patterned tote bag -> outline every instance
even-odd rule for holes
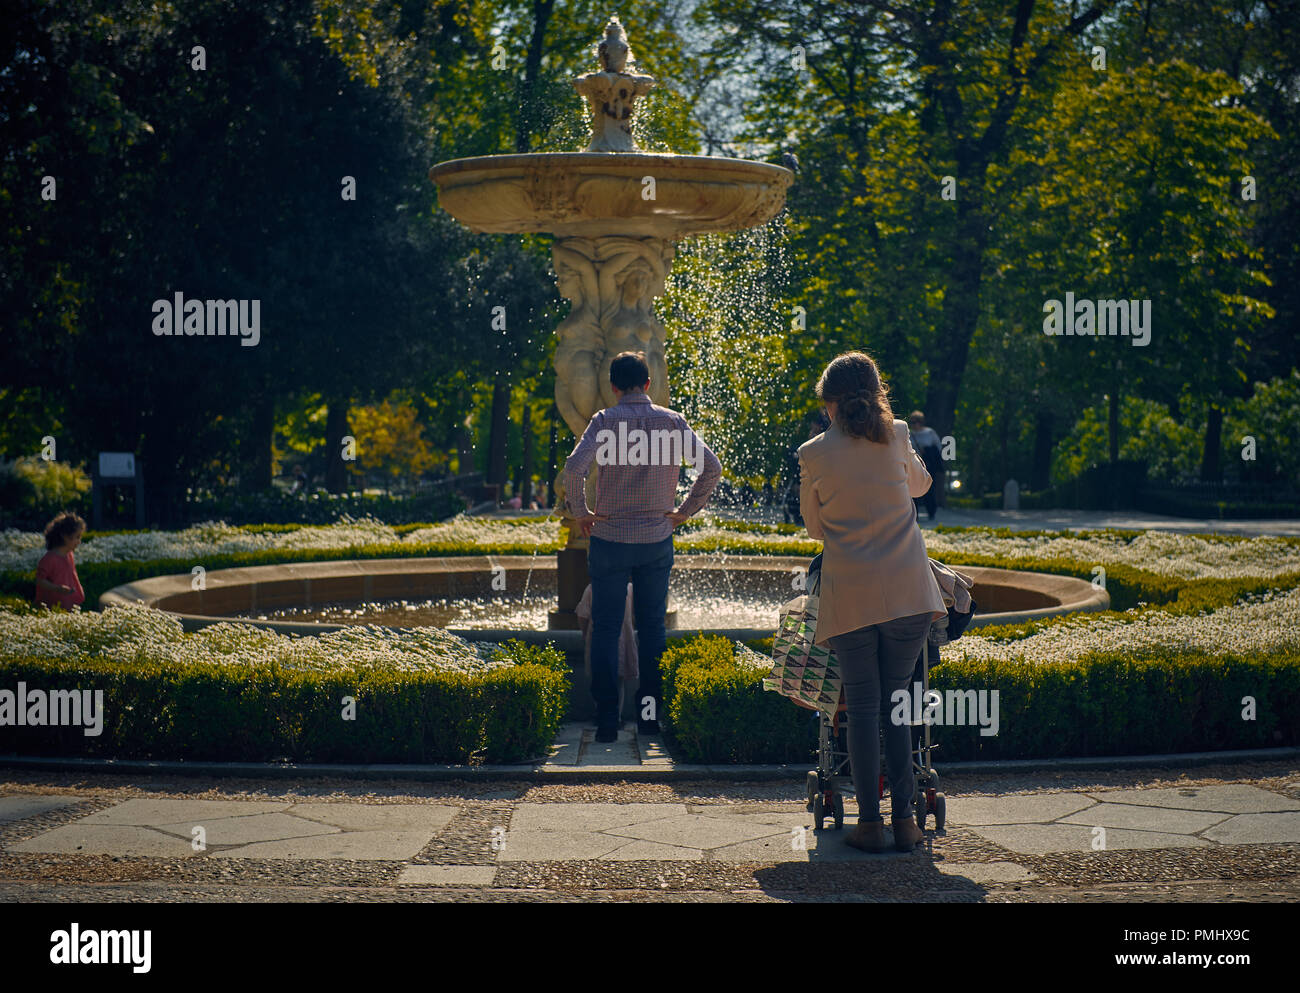
[[[772,671],[763,681],[764,689],[785,695],[800,706],[820,711],[833,718],[839,706],[842,684],[839,665],[830,647],[814,645],[819,603],[820,555],[813,560],[808,573],[808,592],[789,601],[780,608],[778,628],[774,638]]]

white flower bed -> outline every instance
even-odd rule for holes
[[[782,534],[774,532],[741,531],[706,525],[683,533],[676,539],[689,547],[697,543],[702,544],[713,539],[732,544],[740,543],[760,549],[759,554],[792,555],[808,554],[815,555],[820,544],[818,540],[812,539],[805,534]]]
[[[28,616],[0,610],[0,659],[34,657],[78,660],[100,659],[127,662],[168,662],[182,665],[210,662],[266,666],[274,662],[288,669],[320,671],[372,667],[393,671],[430,671],[478,673],[513,664],[510,660],[492,660],[500,646],[490,643],[471,643],[437,628],[388,629],[359,626],[315,636],[289,636],[243,624],[223,622],[186,634],[179,621],[164,612],[138,604],[120,604],[99,612],[42,611]]]
[[[1112,532],[1083,538],[1068,534],[1001,537],[989,529],[973,529],[960,533],[926,532],[927,550],[938,560],[951,553],[992,556],[1008,564],[1040,557],[1069,559],[1091,566],[1127,565],[1172,578],[1269,578],[1300,570],[1300,543],[1278,537],[1206,538],[1161,531],[1147,532],[1130,541]],[[418,544],[443,542],[483,546],[510,544],[543,547],[559,540],[559,519],[519,524],[462,516],[398,537],[393,528],[372,518],[344,519],[333,525],[309,526],[283,533],[243,531],[222,523],[208,522],[179,531],[105,536],[84,541],[76,552],[78,563],[174,558],[200,561],[205,557],[238,552],[317,549],[342,552],[367,544]],[[716,526],[706,520],[703,526],[683,533],[678,539],[688,548],[713,540],[750,545],[760,552],[803,555],[817,545],[806,537],[768,532],[740,532]],[[0,569],[31,570],[45,550],[41,534],[10,529],[0,533]]]
[[[941,561],[946,553],[994,556],[1011,566],[1018,560],[1037,558],[1065,558],[1091,565],[1125,565],[1176,579],[1217,578],[1269,578],[1300,570],[1300,543],[1273,536],[1213,539],[1162,531],[1148,531],[1129,541],[1115,533],[1101,533],[1087,539],[1069,535],[1053,536],[999,537],[989,529],[975,529],[960,533],[926,533],[928,553]]]
[[[1120,652],[1132,654],[1155,649],[1256,654],[1300,647],[1300,587],[1283,592],[1273,591],[1258,597],[1247,597],[1239,603],[1196,615],[1177,615],[1153,608],[1134,608],[1119,615],[1098,618],[1085,614],[1063,620],[1024,638],[1009,640],[984,637],[974,630],[941,651],[946,659],[962,656],[970,659],[1019,660],[1040,663],[1073,661],[1090,652]]]
[[[243,552],[317,549],[343,552],[366,544],[419,544],[429,542],[453,542],[483,545],[510,543],[542,546],[558,540],[559,520],[516,525],[462,517],[421,529],[399,538],[393,528],[372,518],[344,519],[332,525],[307,526],[288,532],[247,532],[220,522],[205,522],[177,532],[108,535],[84,540],[74,553],[78,563],[154,560],[174,558],[201,561],[205,557]],[[33,570],[45,550],[42,534],[8,529],[0,533],[0,570]]]
[[[403,537],[403,542],[415,544],[430,543],[462,543],[474,545],[518,544],[544,546],[558,542],[560,523],[558,517],[546,521],[512,524],[501,521],[470,518],[462,515],[448,521],[416,530]]]

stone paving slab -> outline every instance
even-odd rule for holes
[[[206,853],[214,857],[310,859],[403,860],[416,856],[457,814],[459,807],[430,804],[289,803],[236,800],[197,800],[177,798],[130,799],[10,847],[12,851],[99,854],[118,856],[174,857],[193,855],[193,827],[203,826]]]
[[[1204,832],[1203,836],[1221,844],[1249,844],[1300,843],[1300,813],[1292,812],[1236,815]]]
[[[635,730],[624,729],[619,731],[616,741],[605,743],[595,741],[595,728],[584,728],[580,756],[578,764],[582,767],[625,766],[640,767],[640,756],[637,746]]]
[[[593,803],[522,803],[517,806],[511,820],[510,834],[529,832],[592,832],[683,815],[687,812],[684,804],[664,803],[629,803],[625,804]]]
[[[808,862],[817,854],[823,860],[830,858],[837,860],[850,858],[858,852],[837,839],[838,845],[827,838],[817,838],[813,831],[809,830],[797,839],[804,847],[796,847],[796,837],[790,832],[737,843],[713,849],[710,857],[729,862]]]
[[[973,833],[1017,854],[1036,855],[1067,852],[1093,852],[1094,829],[1082,825],[1052,824],[1009,824],[972,828]],[[1208,842],[1190,835],[1106,828],[1105,847],[1106,851],[1206,846]]]
[[[429,830],[436,833],[444,829],[458,812],[459,807],[430,804],[363,804],[322,802],[294,804],[288,812],[297,818],[317,822],[350,831],[386,830],[391,831]]]
[[[1070,792],[1051,792],[1022,795],[971,797],[954,796],[946,798],[946,821],[952,825],[975,826],[1005,824],[1048,823],[1094,806],[1096,802],[1090,795]]]
[[[203,854],[193,850],[190,840],[137,825],[89,824],[84,820],[42,833],[35,838],[8,846],[7,851],[24,853],[77,854],[98,854],[116,856],[137,856],[159,858],[186,858]]]
[[[433,831],[366,831],[344,832],[313,837],[267,841],[211,852],[214,858],[258,858],[326,860],[330,859],[404,861],[416,856],[433,837]]]
[[[573,768],[578,766],[582,743],[584,726],[580,723],[567,723],[560,727],[552,744],[546,766]]]
[[[1223,812],[1233,814],[1290,811],[1300,811],[1300,802],[1247,784],[1221,784],[1208,786],[1180,788],[1137,789],[1091,792],[1088,795],[1100,801],[1187,810]]]
[[[724,808],[714,807],[710,810],[691,811],[691,813],[703,813],[712,818],[723,818],[741,823],[749,823],[755,825],[766,825],[775,828],[785,828],[788,834],[792,829],[802,826],[812,833],[812,814],[804,810],[786,812],[776,811],[763,813],[755,812],[731,812]],[[846,825],[852,815],[846,811]]]
[[[1077,813],[1059,819],[1058,823],[1133,829],[1188,835],[1198,834],[1210,827],[1233,816],[1225,813],[1181,810],[1171,810],[1166,808],[1106,802],[1098,804]]]
[[[76,799],[64,797],[43,795],[11,795],[0,797],[0,822],[19,820],[35,816],[76,803]]]
[[[512,831],[508,832],[498,857],[500,862],[562,861],[599,859],[628,844],[631,839],[587,831]]]
[[[185,822],[196,823],[228,817],[257,815],[287,810],[292,805],[286,802],[271,802],[236,800],[204,800],[160,798],[126,800],[108,809],[94,813],[82,819],[85,824],[107,824],[143,826]]]
[[[652,821],[611,828],[605,833],[670,845],[706,850],[771,836],[777,833],[771,825],[746,823],[735,817],[711,817],[704,815],[683,814],[677,817],[661,818]],[[788,832],[781,832],[783,837],[788,837]]]
[[[704,853],[698,849],[661,844],[647,841],[633,841],[604,855],[600,858],[605,861],[698,861],[704,857]]]
[[[664,742],[661,734],[649,733],[637,732],[637,743],[641,764],[651,768],[672,769],[675,764]]]
[[[194,837],[193,827],[202,827],[206,846],[242,845],[254,842],[285,840],[316,835],[339,833],[339,828],[280,813],[270,813],[248,816],[204,819],[171,824],[149,825],[154,829],[183,837],[188,841]]]

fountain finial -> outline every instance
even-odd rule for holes
[[[598,59],[606,72],[621,73],[626,64],[634,61],[627,39],[625,30],[619,21],[617,15],[612,15],[605,29],[605,35],[598,47]]]
[[[632,116],[634,102],[654,86],[655,81],[652,77],[627,71],[635,62],[625,31],[615,14],[611,16],[596,52],[603,71],[585,74],[572,81],[576,91],[586,99],[591,113],[592,138],[584,152],[638,152],[632,137]]]

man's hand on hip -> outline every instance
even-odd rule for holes
[[[590,512],[589,514],[575,518],[575,522],[580,529],[585,537],[590,537],[594,526],[596,522],[610,519],[605,515],[598,515]]]
[[[689,519],[690,515],[679,511],[674,511],[666,512],[664,516],[670,520],[675,528],[678,525]]]

